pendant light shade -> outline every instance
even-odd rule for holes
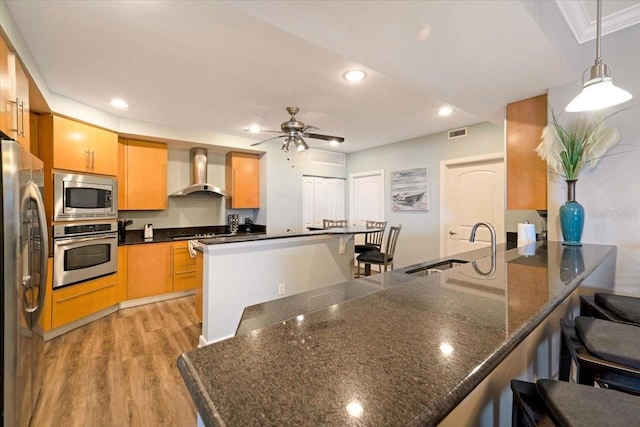
[[[564,110],[568,112],[578,112],[595,110],[605,108],[623,103],[631,99],[632,95],[628,92],[613,85],[611,74],[611,68],[602,62],[600,51],[601,25],[601,0],[597,0],[596,55],[595,64],[584,72],[582,79],[583,83],[583,91],[571,101]],[[588,73],[589,75],[588,80],[584,80]]]

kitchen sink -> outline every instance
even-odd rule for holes
[[[405,273],[414,275],[423,276],[440,273],[445,270],[446,270],[460,266],[469,262],[470,261],[455,259],[449,259],[445,260],[425,266],[410,270]]]

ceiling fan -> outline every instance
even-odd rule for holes
[[[299,111],[299,107],[287,107],[286,110],[291,116],[289,120],[281,123],[281,131],[265,130],[260,129],[260,132],[270,132],[281,133],[281,135],[251,144],[252,147],[272,140],[283,138],[283,143],[281,148],[284,152],[288,152],[293,143],[298,152],[306,151],[309,147],[303,138],[310,138],[342,143],[345,139],[341,137],[312,133],[308,130],[319,130],[317,127],[305,124],[297,120],[295,116]]]

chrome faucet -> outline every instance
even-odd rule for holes
[[[486,226],[489,230],[491,234],[491,267],[488,273],[482,272],[477,266],[476,261],[473,261],[472,265],[477,273],[483,276],[490,276],[494,274],[496,270],[496,232],[494,227],[490,223],[486,222],[479,222],[474,225],[471,231],[469,241],[474,243],[477,229],[482,225]]]
[[[494,259],[496,255],[496,232],[494,227],[490,223],[486,222],[479,222],[474,225],[471,231],[469,242],[474,242],[476,233],[478,227],[483,225],[487,227],[491,234],[491,248]]]

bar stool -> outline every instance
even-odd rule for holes
[[[640,425],[640,397],[631,395],[617,391],[546,379],[541,379],[534,383],[517,380],[511,380],[511,388],[513,392],[512,426],[517,427],[550,426],[579,426],[583,427],[620,426],[631,426]]]
[[[580,315],[593,317],[606,320],[640,326],[640,298],[618,295],[607,293],[596,293],[592,296],[580,296]]]
[[[566,319],[560,320],[561,336],[559,379],[563,381],[569,381],[572,360],[576,366],[576,379],[579,384],[592,385],[596,382],[600,385],[609,388],[635,394],[640,394],[640,327],[589,317],[579,316],[573,321]]]
[[[398,237],[403,225],[389,227],[390,231],[387,237],[385,252],[371,251],[363,253],[357,256],[357,270],[356,277],[360,277],[360,263],[369,264],[375,264],[379,266],[381,272],[384,265],[384,271],[386,271],[389,265],[393,271],[393,259]]]
[[[383,237],[387,222],[385,221],[376,221],[366,220],[366,229],[380,229],[380,231],[370,232],[365,233],[365,240],[364,244],[360,245],[360,244],[354,246],[354,252],[358,254],[371,251],[375,251],[380,252],[383,241]]]

